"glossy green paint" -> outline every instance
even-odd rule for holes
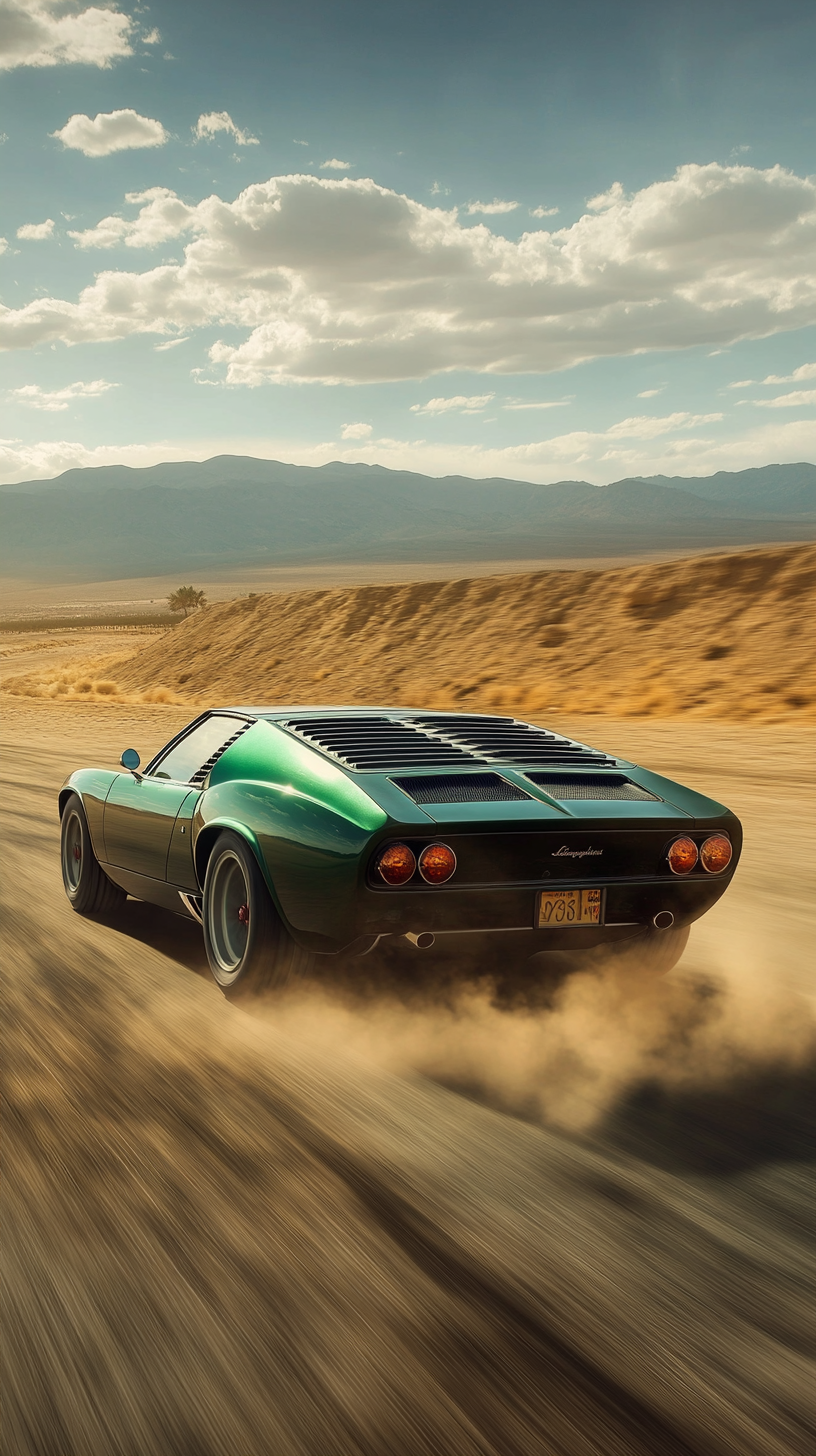
[[[199,887],[193,852],[193,817],[195,808],[202,792],[196,789],[188,792],[181,805],[174,823],[167,858],[166,878],[169,882],[183,889],[197,893]]]
[[[204,857],[199,852],[200,839],[208,853],[218,829],[246,827],[259,850],[259,861],[286,921],[292,928],[330,937],[344,936],[355,917],[354,899],[372,833],[334,809],[288,784],[277,785],[255,781],[236,781],[213,786],[201,797],[194,818],[194,834],[200,876]],[[381,826],[385,824],[385,815],[379,814]]]
[[[118,772],[96,768],[87,768],[73,772],[60,791],[59,800],[60,816],[71,791],[76,792],[82,800],[88,822],[92,845],[97,858],[101,861],[105,859],[103,831],[103,815],[105,801],[112,783],[118,776]]]
[[[339,767],[272,723],[258,720],[218,761],[210,774],[209,785],[215,787],[228,780],[247,780],[274,784],[286,792],[298,793],[303,799],[310,799],[365,830],[373,831],[385,823],[386,815],[357,782]]]
[[[730,813],[725,806],[699,793],[665,777],[634,765],[626,768],[627,776],[640,785],[675,807],[683,814],[687,814],[697,823],[704,825],[720,819]],[[630,807],[637,808],[639,805],[633,803]]]
[[[169,848],[177,815],[190,790],[189,785],[122,773],[112,783],[105,803],[104,824],[105,859],[108,863],[157,880],[165,880]]]

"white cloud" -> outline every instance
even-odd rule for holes
[[[122,243],[130,247],[151,247],[176,237],[195,220],[195,209],[185,204],[169,189],[158,187],[140,193],[126,194],[126,202],[140,207],[137,217],[131,221],[115,214],[104,218],[93,228],[82,231],[68,231],[78,248],[110,248]]]
[[[662,387],[644,390],[638,393],[637,397],[645,399],[652,398],[662,393],[665,386]]]
[[[587,205],[592,212],[602,212],[625,203],[625,197],[621,182],[615,182],[608,191],[588,200]]]
[[[732,382],[727,386],[730,389],[739,389],[751,387],[757,383],[757,381],[747,379],[749,380],[744,380]]]
[[[50,218],[39,224],[26,224],[17,229],[17,238],[24,240],[45,240],[49,238],[53,235],[55,225],[54,220]]]
[[[676,412],[668,416],[662,417],[642,416],[630,417],[608,428],[602,435],[597,437],[611,440],[625,438],[651,439],[674,432],[680,429],[684,430],[722,421],[723,413],[714,413],[695,415],[688,412]]]
[[[238,146],[256,145],[260,143],[257,138],[239,129],[228,113],[224,112],[213,112],[199,116],[194,132],[197,138],[211,140],[216,134],[224,132],[230,135]]]
[[[150,189],[135,220],[108,219],[76,238],[85,247],[124,240],[134,247],[191,232],[183,263],[166,263],[143,272],[104,271],[75,301],[39,297],[19,309],[0,309],[0,341],[7,349],[60,339],[67,343],[120,338],[143,331],[166,335],[214,324],[246,330],[244,341],[216,342],[209,354],[233,385],[285,380],[357,383],[417,378],[462,369],[492,374],[554,372],[591,358],[700,345],[720,346],[803,326],[816,320],[816,283],[811,262],[816,243],[816,182],[777,168],[710,165],[681,167],[675,175],[555,232],[537,229],[511,241],[482,226],[462,227],[454,210],[432,208],[366,180],[284,176],[247,188],[230,204],[213,195],[191,208],[166,189]]]
[[[816,425],[811,421],[774,421],[735,437],[663,436],[657,444],[610,439],[608,432],[576,432],[528,444],[493,449],[480,446],[418,440],[371,439],[342,446],[335,440],[307,446],[287,438],[222,437],[89,447],[77,441],[50,441],[24,445],[18,441],[0,442],[0,483],[50,477],[70,468],[122,463],[136,467],[174,460],[200,460],[219,455],[242,454],[315,466],[339,459],[437,475],[460,474],[477,478],[502,477],[544,482],[579,477],[599,485],[629,475],[707,475],[719,470],[734,471],[775,461],[782,463],[813,459],[816,452]]]
[[[758,407],[771,408],[795,408],[816,404],[816,390],[797,390],[769,399],[740,400],[739,404],[750,404]]]
[[[530,215],[539,218],[543,218],[557,215],[560,210],[557,206],[546,208],[542,205],[534,209],[530,209]]]
[[[351,169],[351,163],[338,159],[334,158],[324,161],[321,165],[322,170],[346,171]]]
[[[476,202],[469,204],[467,210],[468,214],[497,215],[508,213],[518,209],[519,203],[515,201],[503,201],[495,198],[491,203]]]
[[[816,362],[803,364],[787,376],[769,375],[761,382],[765,385],[775,385],[799,382],[816,378]],[[753,381],[745,381],[747,385]]]
[[[35,409],[51,412],[65,411],[74,400],[97,398],[119,385],[100,379],[87,382],[78,381],[59,390],[45,391],[38,385],[27,385],[10,391],[10,399]]]
[[[155,352],[165,352],[173,349],[186,341],[186,336],[159,343],[153,346]]]
[[[92,6],[78,12],[70,9],[60,0],[3,0],[0,16],[0,69],[11,69],[22,66],[47,67],[68,64],[84,64],[108,69],[113,61],[133,54],[132,39],[136,28],[133,19],[117,10],[115,6]]]
[[[310,145],[308,141],[300,139],[293,139],[293,143],[297,145],[304,146],[308,146]]]
[[[9,246],[8,241],[5,237],[0,237],[0,255],[7,251]]]
[[[141,37],[143,45],[156,45],[161,43],[161,34],[157,28],[153,28]]]
[[[437,415],[454,411],[469,414],[477,413],[485,408],[494,398],[494,393],[472,396],[437,397],[430,400],[425,405],[414,405],[410,407],[411,412],[424,415]]]
[[[502,409],[513,411],[538,410],[545,410],[562,407],[572,402],[572,397],[554,401],[528,401],[516,400],[508,402],[502,405]]]
[[[356,423],[343,424],[341,434],[342,440],[359,440],[368,439],[373,433],[373,427],[369,424],[360,422]]]
[[[160,122],[140,115],[129,107],[109,113],[100,113],[94,118],[81,114],[72,115],[63,128],[51,134],[56,139],[61,140],[66,148],[79,150],[88,157],[102,157],[125,149],[150,148],[165,145],[169,136]]]

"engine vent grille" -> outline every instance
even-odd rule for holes
[[[473,761],[471,754],[445,741],[430,737],[407,722],[397,719],[362,715],[353,717],[309,718],[289,721],[285,725],[307,741],[319,747],[353,770],[387,771],[395,768],[412,767],[463,766]]]
[[[199,788],[204,782],[214,766],[227,749],[232,746],[243,733],[251,726],[251,722],[245,722],[240,725],[235,733],[230,737],[216,750],[210,756],[206,761],[192,776],[189,782]]]
[[[391,780],[417,804],[449,804],[469,802],[505,802],[521,800],[531,800],[532,796],[505,780],[497,774],[490,773],[476,774],[412,777],[395,777]]]
[[[589,774],[573,777],[532,772],[526,775],[532,783],[543,789],[549,796],[559,801],[582,800],[604,800],[659,801],[657,796],[626,778]]]
[[[280,724],[354,771],[388,772],[421,767],[465,767],[474,763],[554,766],[616,767],[616,760],[557,735],[511,718],[482,717],[474,715],[396,715],[303,716]]]

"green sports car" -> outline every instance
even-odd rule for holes
[[[80,914],[110,916],[129,894],[200,921],[213,977],[233,997],[279,985],[314,966],[331,967],[331,957],[366,955],[380,945],[524,962],[543,953],[579,953],[636,939],[646,961],[664,972],[681,956],[690,925],[720,898],[734,873],[743,840],[739,820],[723,805],[652,772],[516,718],[422,710],[346,707],[232,708],[206,711],[175,737],[143,768],[134,748],[122,753],[122,771],[83,769],[72,774],[60,791],[62,874],[69,901]]]

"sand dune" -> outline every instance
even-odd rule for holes
[[[255,595],[212,605],[133,655],[105,657],[9,678],[5,690],[21,696],[92,697],[184,704],[298,702],[388,703],[536,713],[550,710],[633,716],[759,718],[772,721],[816,716],[812,642],[816,599],[816,546],[796,546],[692,558],[615,570],[534,572],[528,574]]]

